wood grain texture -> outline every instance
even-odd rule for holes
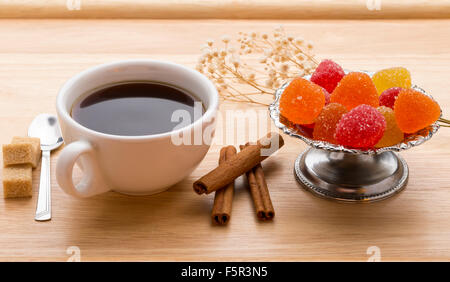
[[[0,260],[38,260],[65,261],[70,257],[65,251],[71,246],[80,247],[82,261],[107,261],[252,260],[308,260],[321,261],[325,260],[366,261],[368,246],[380,247],[382,260],[450,260],[450,129],[443,127],[432,140],[417,148],[401,153],[409,165],[411,174],[407,188],[398,196],[378,203],[355,205],[337,203],[317,198],[300,188],[293,176],[294,159],[307,147],[300,140],[285,137],[285,147],[262,163],[277,216],[273,222],[259,222],[256,218],[250,196],[241,179],[237,180],[231,222],[225,227],[211,225],[210,215],[214,195],[198,195],[192,191],[192,183],[217,165],[218,152],[227,136],[234,137],[236,132],[228,122],[217,128],[216,142],[200,165],[189,177],[166,192],[151,196],[133,197],[111,192],[88,199],[76,199],[63,193],[55,181],[54,172],[58,151],[52,157],[53,220],[41,223],[34,221],[39,169],[34,171],[33,199],[9,200],[0,199]],[[157,20],[1,20],[0,25],[0,120],[0,143],[9,143],[13,135],[25,135],[29,124],[36,115],[43,112],[55,113],[55,98],[64,81],[84,69],[101,63],[130,58],[154,58],[172,61],[193,67],[200,53],[199,48],[207,38],[219,39],[223,33],[233,35],[240,31],[269,31],[281,22],[273,21],[235,21],[213,20],[181,21]],[[375,70],[385,67],[401,65],[411,70],[414,82],[430,92],[439,101],[445,116],[450,117],[449,45],[450,20],[404,21],[282,21],[287,32],[301,36],[315,43],[315,52],[321,58],[332,58],[349,69]],[[250,107],[228,103],[221,103],[221,112]],[[237,137],[228,142],[238,146]],[[265,107],[251,107],[265,112]]]
[[[202,18],[233,19],[343,19],[430,18],[450,18],[450,0],[301,0],[291,0],[287,1],[271,0],[222,0],[218,1],[196,0],[51,0],[0,0],[0,18],[134,18],[157,19],[197,19]]]

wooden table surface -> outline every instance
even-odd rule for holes
[[[80,248],[82,261],[102,260],[115,261],[244,260],[297,261],[350,260],[365,261],[371,256],[366,253],[371,246],[379,247],[382,260],[450,260],[450,129],[443,127],[432,140],[419,147],[401,153],[410,166],[410,179],[406,190],[394,198],[373,204],[343,204],[317,198],[300,188],[293,176],[294,159],[307,147],[300,140],[285,137],[286,144],[277,154],[263,163],[276,213],[274,222],[257,222],[249,194],[239,181],[235,196],[231,221],[227,227],[212,226],[210,219],[213,195],[199,196],[192,191],[192,182],[216,166],[221,140],[214,144],[202,163],[189,177],[166,192],[151,196],[133,197],[111,192],[88,199],[75,199],[60,190],[52,174],[53,204],[53,219],[48,222],[34,222],[39,169],[34,171],[33,199],[0,200],[0,260],[37,260],[66,261],[70,256],[70,246]],[[55,113],[55,98],[58,90],[67,79],[84,69],[101,63],[130,58],[152,58],[172,61],[194,67],[200,53],[199,48],[207,38],[219,39],[222,34],[234,35],[241,31],[270,31],[281,21],[170,20],[0,20],[0,143],[9,143],[12,136],[26,134],[28,125],[37,114],[44,112]],[[318,58],[333,58],[347,68],[375,70],[400,64],[411,70],[414,81],[432,94],[439,102],[445,114],[450,113],[449,78],[450,52],[450,20],[383,21],[287,21],[281,22],[289,33],[302,36],[315,44]],[[246,107],[222,102],[221,111]],[[53,173],[58,154],[52,155]],[[231,134],[221,125],[216,131]]]
[[[450,0],[319,0],[291,0],[287,1],[273,0],[225,0],[215,1],[193,0],[62,0],[0,0],[0,18],[88,18],[175,19],[281,19],[372,19],[450,18]]]

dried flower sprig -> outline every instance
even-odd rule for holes
[[[274,91],[290,78],[311,74],[318,64],[312,53],[313,45],[301,38],[296,38],[287,35],[282,27],[278,27],[271,34],[251,32],[252,33],[239,32],[236,42],[238,48],[232,46],[230,37],[225,35],[221,39],[221,43],[215,44],[213,40],[208,40],[202,48],[202,54],[198,61],[197,70],[205,74],[216,84],[221,96],[225,100],[265,105],[264,97],[273,97]]]

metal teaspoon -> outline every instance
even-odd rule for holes
[[[59,147],[63,142],[57,118],[53,115],[47,114],[40,114],[31,123],[28,130],[28,136],[40,138],[42,154],[41,169],[39,191],[35,219],[37,221],[46,221],[51,219],[51,189],[50,166],[50,151]]]

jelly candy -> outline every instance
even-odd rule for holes
[[[338,103],[343,105],[349,110],[350,110],[359,105],[364,104],[374,107],[378,107],[379,103],[377,91],[371,79],[367,74],[359,72],[351,72],[343,77],[331,95],[331,103]]]
[[[312,124],[320,113],[325,104],[325,90],[321,87],[303,78],[296,78],[286,87],[280,99],[280,113],[291,122],[297,124]]]
[[[436,121],[440,117],[441,113],[439,105],[433,99],[418,91],[411,89],[403,89],[399,94],[395,102],[394,107],[395,117],[399,128],[405,133],[413,133],[430,125]]]
[[[313,138],[313,127],[307,127],[303,125],[296,125],[292,126],[297,130],[298,133],[309,138]]]
[[[338,123],[343,115],[348,112],[346,108],[342,105],[337,103],[330,103],[324,107],[322,111],[317,118],[316,121],[313,133],[313,139],[319,140],[326,141],[330,143],[336,144],[338,143],[335,137],[336,128]]]
[[[334,90],[340,80],[344,77],[345,73],[343,69],[337,64],[331,60],[326,59],[321,62],[316,69],[312,75],[310,80],[318,85],[322,86],[326,90],[330,93]]]
[[[386,122],[384,116],[378,111],[375,108],[368,105],[360,105],[343,115],[337,126],[335,135],[336,139],[340,145],[356,148],[371,148],[380,141],[384,133],[386,126]]]
[[[390,68],[381,70],[375,73],[372,77],[372,79],[376,87],[379,95],[380,94],[387,89],[394,87],[409,88],[411,87],[411,79],[409,71],[405,68],[401,67]]]
[[[383,91],[379,97],[379,102],[380,106],[384,106],[389,107],[393,109],[395,101],[399,93],[403,88],[397,87],[393,87]]]
[[[327,91],[326,90],[324,91],[325,95],[325,105],[328,105],[330,102],[331,98],[331,94]]]
[[[395,114],[393,109],[385,106],[381,106],[376,109],[385,117],[386,123],[386,128],[383,136],[379,142],[374,146],[378,148],[391,146],[400,143],[404,138],[404,133],[399,129],[395,118]]]
[[[311,129],[315,127],[315,123],[310,123],[312,124],[302,124],[301,126],[305,127],[306,128],[310,128]]]

